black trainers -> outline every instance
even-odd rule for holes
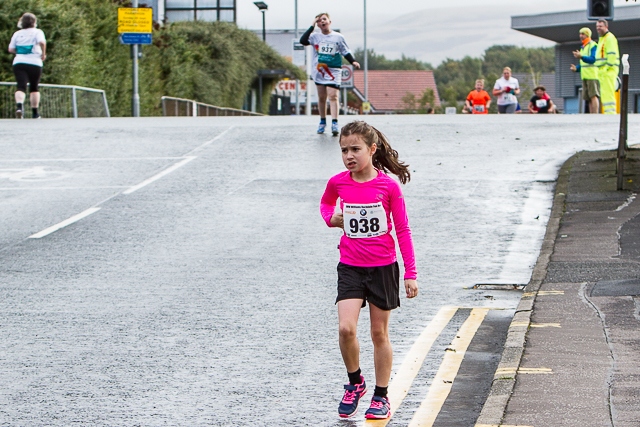
[[[23,119],[23,111],[21,110],[16,110],[16,118],[19,119]]]

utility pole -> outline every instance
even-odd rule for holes
[[[367,102],[369,101],[368,94],[368,62],[367,39],[367,17],[366,6],[367,2],[364,0],[364,93],[365,101]]]
[[[132,93],[133,91],[132,100],[132,117],[140,117],[140,103],[139,86],[139,82],[138,78],[139,74],[138,58],[139,52],[139,45],[133,44],[131,49],[132,53]],[[132,0],[132,8],[138,8],[138,0]]]
[[[295,95],[296,100],[295,107],[295,114],[299,116],[300,114],[299,88],[300,84],[300,80],[296,78]],[[294,35],[296,42],[297,42],[299,38],[298,29],[298,0],[295,0],[295,8],[294,6],[295,12],[295,37]]]

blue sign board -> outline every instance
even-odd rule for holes
[[[136,44],[141,44],[148,45],[152,43],[152,33],[121,33],[120,36],[120,40],[122,44],[127,44],[131,45]]]

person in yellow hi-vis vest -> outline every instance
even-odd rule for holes
[[[596,56],[596,64],[598,68],[598,78],[600,82],[601,102],[604,110],[604,114],[616,114],[616,106],[615,91],[616,81],[618,77],[620,60],[618,42],[616,38],[608,29],[608,22],[602,19],[597,21],[596,25],[596,29],[599,35]]]
[[[583,99],[588,102],[589,113],[597,115],[600,111],[599,99],[600,93],[600,84],[598,78],[598,69],[595,63],[596,59],[597,43],[591,39],[592,32],[588,27],[584,27],[579,30],[579,37],[582,44],[582,48],[573,52],[573,56],[581,61],[577,66],[571,63],[570,69],[575,72],[580,72],[582,83]]]

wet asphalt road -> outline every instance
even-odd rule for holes
[[[334,301],[339,230],[327,229],[318,212],[318,202],[328,178],[343,169],[336,138],[314,135],[316,118],[253,118],[89,119],[80,120],[0,121],[0,353],[0,425],[298,425],[348,426],[364,424],[359,416],[352,422],[339,421],[335,413],[346,377],[338,349]],[[473,426],[506,329],[520,296],[519,291],[483,291],[463,289],[478,283],[527,284],[544,233],[557,169],[576,150],[614,148],[617,137],[617,118],[510,116],[381,116],[368,119],[386,134],[402,159],[411,165],[412,180],[404,189],[416,248],[421,294],[416,300],[402,299],[402,307],[392,315],[391,334],[395,352],[394,370],[435,313],[444,305],[462,307],[435,344],[403,404],[389,425],[407,425],[426,394],[447,346],[473,306],[494,308],[474,339],[448,401],[435,425],[444,426],[462,420]],[[360,326],[363,373],[373,386],[372,348],[367,339],[368,313],[364,310]],[[99,211],[39,239],[28,237],[94,206]],[[163,171],[169,172],[141,188],[134,187]],[[631,117],[629,135],[633,135],[640,122]],[[485,367],[484,383],[474,377]]]

